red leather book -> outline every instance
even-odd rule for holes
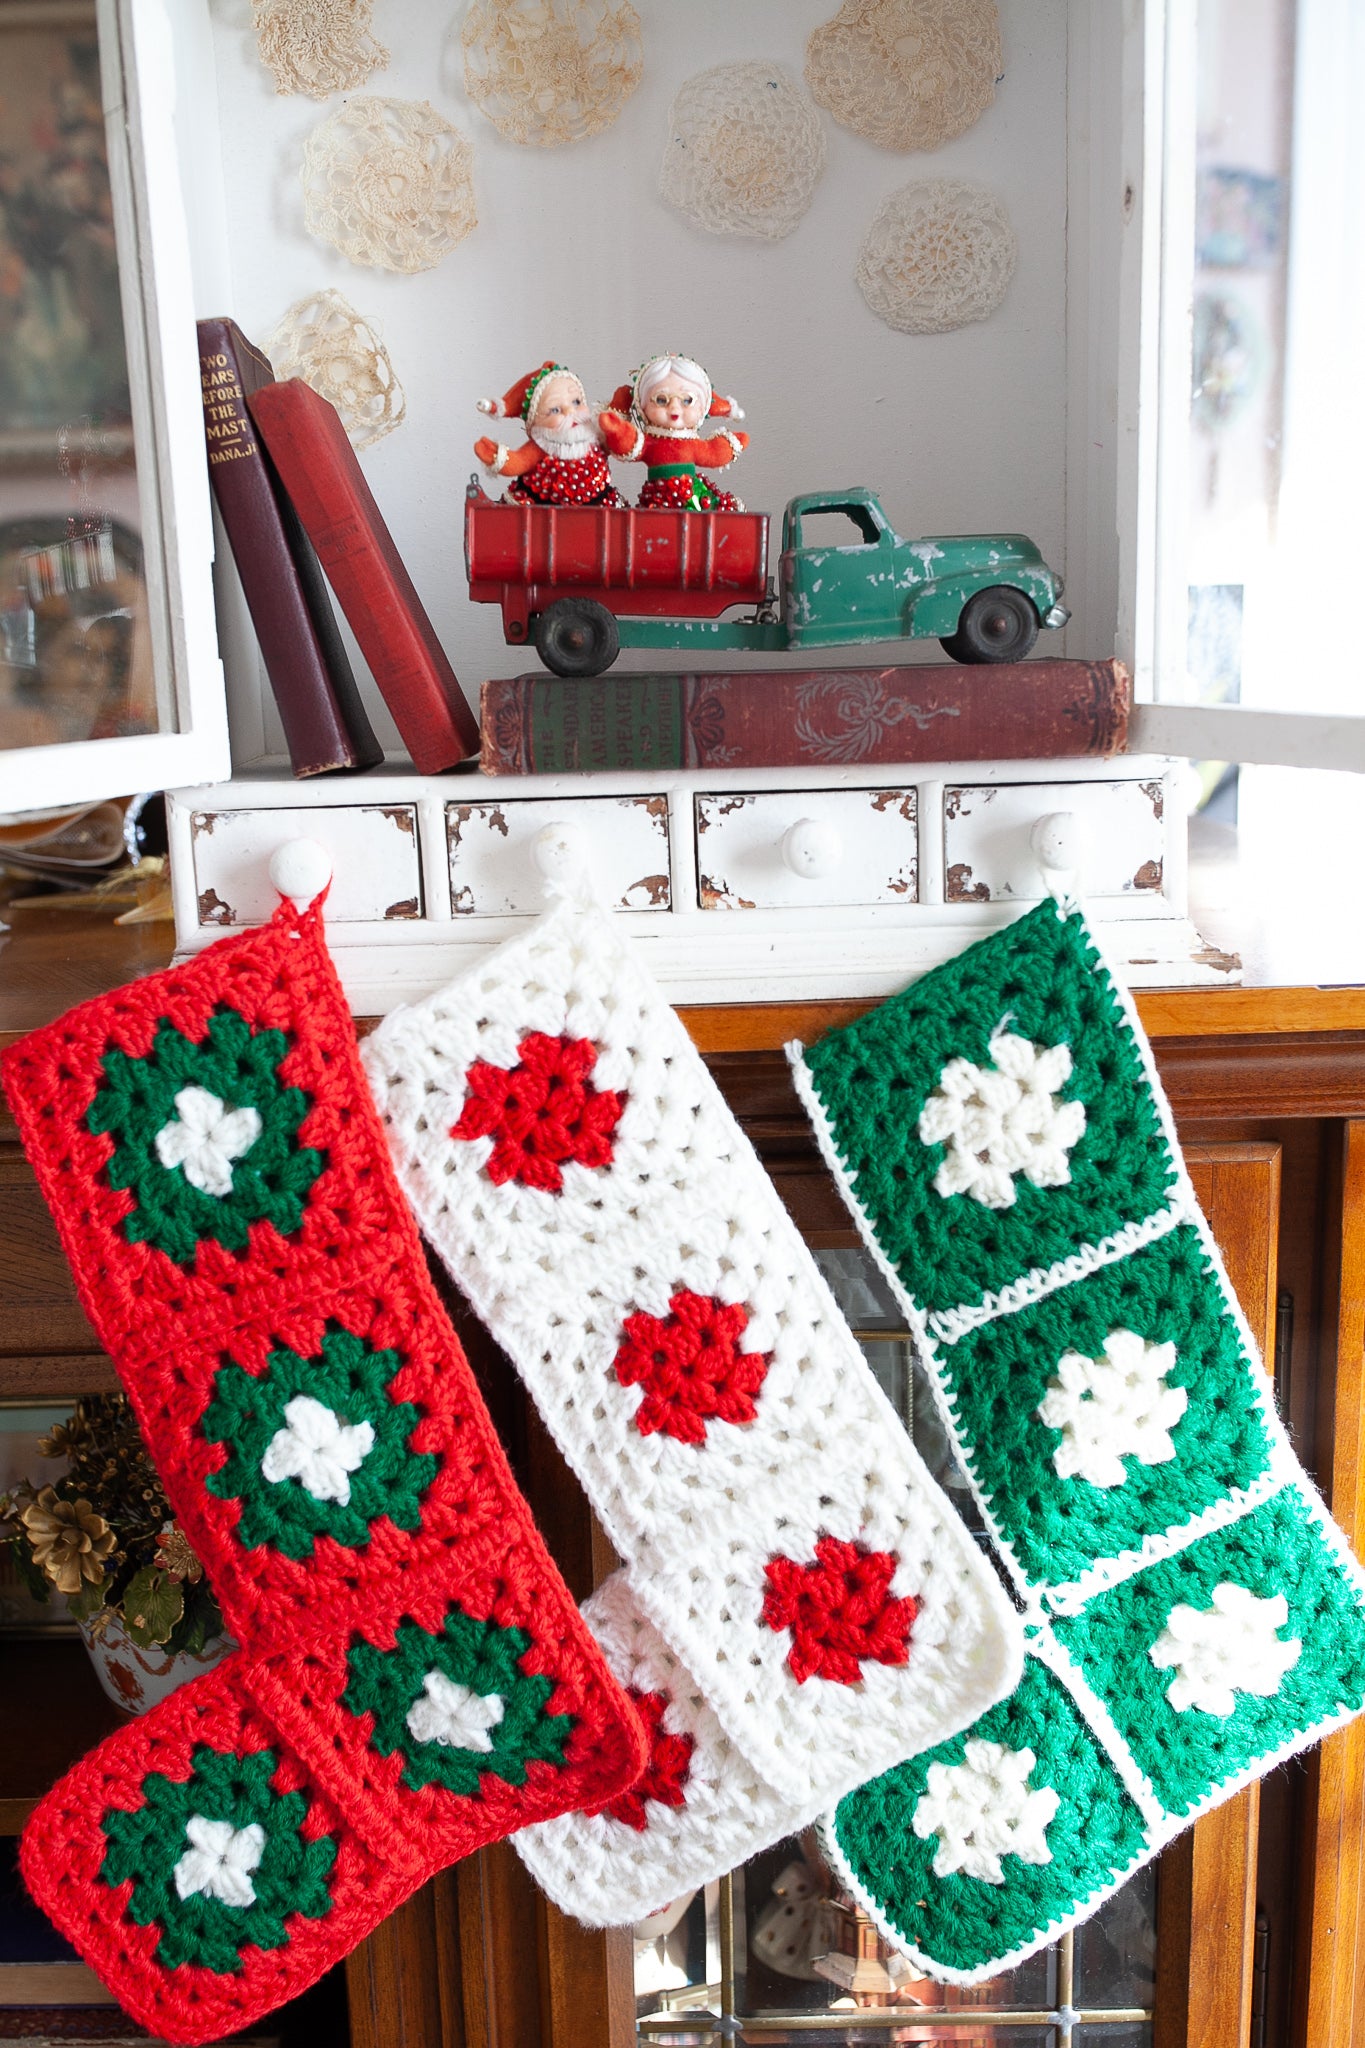
[[[792,767],[1109,756],[1124,749],[1131,703],[1131,683],[1121,663],[1043,659],[974,668],[955,664],[808,670],[751,669],[737,673],[646,674],[614,673],[593,678],[561,678],[540,672],[484,683],[481,693],[482,769],[498,775],[699,767]]]
[[[248,395],[250,411],[320,559],[416,768],[423,773],[441,772],[478,752],[479,728],[364,477],[335,408],[298,378],[266,384]]]
[[[197,322],[202,394],[211,485],[226,529],[281,718],[295,777],[378,766],[384,756],[365,712],[317,558],[265,452],[246,408],[251,390],[273,379],[272,365],[229,318],[211,318]]]

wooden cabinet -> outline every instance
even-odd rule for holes
[[[1140,1001],[1189,1156],[1192,1174],[1299,1450],[1353,1538],[1365,1528],[1365,996],[1357,993],[1221,991],[1206,995],[1155,993]],[[1079,2019],[1074,2038],[1140,2048],[1346,2048],[1365,2028],[1365,1971],[1361,1963],[1365,1739],[1358,1724],[1204,1819],[1160,1859],[1155,1882],[1155,1968],[1150,1991],[1094,2023]],[[718,1894],[714,2020],[664,2013],[637,2030],[630,1933],[588,1934],[545,1902],[505,1843],[437,1877],[352,1954],[345,1967],[352,2048],[623,2048],[640,2041],[848,2041],[871,2016],[832,2012],[816,1990],[808,2016],[755,2012],[747,2005],[741,1880]],[[823,1252],[856,1244],[791,1090],[781,1044],[847,1018],[854,1004],[690,1009],[687,1022],[808,1240]],[[53,1231],[9,1125],[0,1121],[0,1400],[51,1400],[114,1382],[75,1299]],[[0,1831],[15,1832],[40,1789],[112,1722],[74,1643],[4,1641],[0,1708]],[[580,1493],[501,1355],[464,1305],[446,1291],[457,1327],[548,1542],[580,1598],[611,1568],[611,1557]],[[156,940],[50,926],[0,954],[0,1042],[159,961]],[[1067,2038],[1060,2015],[1086,2012],[1087,1963],[1079,1936],[1050,1962],[1040,2005],[1003,2014],[972,1994],[980,2028],[963,2033],[967,1994],[957,1994],[940,2030],[931,2009],[915,2014],[915,2038],[1053,2046]]]

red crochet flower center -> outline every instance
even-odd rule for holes
[[[756,1419],[755,1400],[771,1361],[767,1354],[740,1351],[739,1342],[749,1320],[746,1308],[685,1290],[672,1294],[666,1319],[640,1312],[627,1317],[613,1367],[622,1386],[643,1386],[645,1393],[633,1419],[641,1434],[665,1433],[680,1441],[700,1446],[705,1440],[707,1422],[716,1418],[743,1425]]]
[[[892,1596],[889,1587],[898,1562],[894,1555],[827,1536],[817,1542],[815,1563],[801,1564],[784,1556],[771,1559],[764,1570],[767,1584],[762,1620],[775,1631],[790,1630],[792,1640],[787,1662],[799,1684],[815,1675],[842,1684],[858,1683],[864,1662],[903,1666],[908,1660],[910,1635],[919,1606],[913,1598]]]
[[[664,1693],[646,1693],[630,1686],[626,1692],[643,1721],[650,1746],[649,1760],[643,1773],[629,1789],[598,1809],[641,1833],[649,1826],[646,1803],[651,1801],[674,1808],[686,1805],[684,1789],[688,1781],[695,1740],[689,1733],[671,1734],[662,1727],[662,1718],[669,1701]]]
[[[494,1138],[486,1170],[496,1185],[512,1181],[558,1195],[563,1185],[562,1165],[569,1160],[590,1168],[607,1167],[613,1158],[613,1134],[626,1105],[624,1095],[593,1087],[588,1078],[597,1062],[597,1047],[589,1040],[536,1033],[525,1036],[518,1047],[519,1064],[507,1070],[479,1059],[471,1065],[466,1076],[467,1100],[449,1135],[461,1139]]]

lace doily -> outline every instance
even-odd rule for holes
[[[991,103],[1002,66],[997,0],[846,0],[836,16],[813,32],[808,40],[805,73],[813,97],[842,124],[877,144],[896,150],[931,150],[969,129]]]
[[[389,61],[389,51],[373,37],[369,28],[373,0],[252,0],[252,15],[261,59],[273,74],[278,94],[305,94],[321,100],[334,93],[352,90]]]
[[[472,175],[472,153],[466,138],[428,104],[360,93],[315,127],[305,142],[303,172],[306,228],[356,263],[410,273],[431,268],[470,233],[477,221]]]
[[[642,62],[639,14],[628,0],[471,0],[462,31],[466,88],[472,100],[505,138],[517,144],[547,147],[583,139],[609,127],[641,80]]]
[[[892,193],[879,209],[863,241],[854,275],[871,310],[889,326],[906,333],[940,333],[989,317],[1001,303],[1015,267],[1016,241],[1003,203],[985,187],[963,179],[913,182]]]
[[[783,66],[760,60],[713,67],[685,81],[673,103],[661,177],[661,192],[666,201],[697,226],[716,234],[747,234],[776,240],[791,233],[807,209],[826,162],[826,138],[814,109]]]
[[[395,429],[405,418],[405,398],[387,350],[366,319],[335,289],[325,289],[297,301],[285,312],[266,346],[278,379],[301,378],[337,409],[354,449],[363,450]]]

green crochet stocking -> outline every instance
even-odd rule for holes
[[[852,1025],[791,1056],[797,1085],[850,1210],[907,1315],[952,1440],[1025,1613],[1030,1656],[1018,1690],[961,1735],[852,1792],[824,1822],[825,1845],[841,1877],[888,1937],[934,1977],[968,1984],[997,1974],[1080,1921],[1197,1815],[1365,1708],[1365,1578],[1290,1448],[1185,1169],[1145,1039],[1078,911],[1048,901]]]

